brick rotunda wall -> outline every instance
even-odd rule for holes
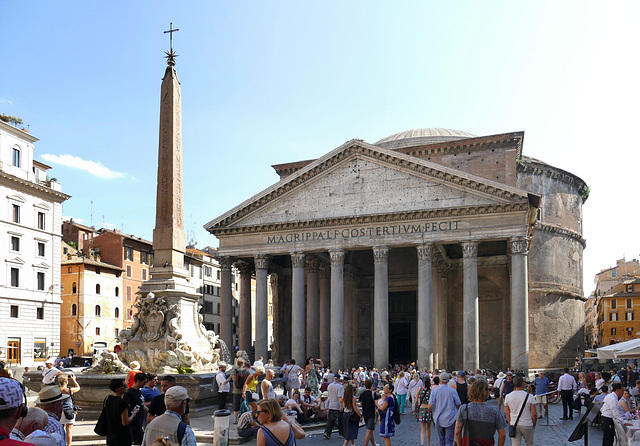
[[[586,245],[582,235],[582,205],[584,201],[582,194],[586,186],[583,180],[570,173],[535,160],[524,159],[518,167],[517,186],[542,196],[541,209],[535,228],[529,252],[529,310],[530,332],[530,369],[572,366],[577,355],[584,350],[584,334],[583,251]]]

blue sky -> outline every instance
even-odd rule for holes
[[[639,159],[636,137],[640,97],[638,53],[640,4],[636,2],[544,1],[383,2],[379,1],[267,2],[169,1],[105,2],[4,2],[0,4],[0,26],[3,31],[0,112],[20,116],[39,140],[35,157],[53,166],[51,173],[73,197],[64,204],[64,215],[89,224],[99,227],[113,227],[151,240],[154,223],[157,162],[159,91],[165,64],[162,52],[170,46],[164,31],[174,22],[174,47],[180,56],[176,66],[182,87],[185,212],[185,231],[200,247],[218,244],[201,226],[279,179],[270,165],[318,157],[354,137],[373,142],[396,132],[419,127],[445,127],[483,135],[525,130],[524,154],[569,171],[584,179],[593,192],[584,207],[585,264],[585,294],[593,289],[593,275],[625,255],[627,259],[640,257],[639,214],[636,197]]]

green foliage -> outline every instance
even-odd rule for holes
[[[588,198],[591,191],[591,188],[588,186],[586,185],[581,189],[580,194],[584,201],[585,200]]]
[[[74,249],[77,250],[78,248],[77,242],[71,241],[67,243],[69,244],[68,245]]]
[[[177,368],[178,374],[194,374],[195,372],[195,370],[189,367],[185,367],[179,366]]]
[[[10,115],[8,115],[0,114],[0,120],[4,121],[5,122],[10,123],[15,126],[24,124],[22,118]]]

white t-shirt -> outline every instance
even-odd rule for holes
[[[224,372],[218,372],[216,375],[216,379],[218,386],[218,391],[220,392],[224,392],[228,393],[230,390],[230,382],[225,382],[227,379]]]
[[[603,385],[605,385],[605,380],[602,378],[601,378],[595,381],[595,383],[596,389],[600,390]]]
[[[535,405],[536,401],[534,396],[522,390],[515,390],[505,396],[504,403],[505,407],[509,407],[510,413],[511,425],[514,425],[517,419],[524,400],[526,397],[528,401],[526,405],[518,422],[518,425],[523,426],[533,426],[533,422],[531,410],[531,405]]]

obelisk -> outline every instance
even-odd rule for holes
[[[201,295],[197,293],[196,284],[189,281],[189,272],[185,267],[185,236],[183,218],[182,147],[181,110],[181,91],[175,67],[176,55],[171,47],[167,54],[167,65],[161,87],[156,206],[156,224],[153,233],[154,260],[150,272],[150,279],[142,284],[138,293],[136,323],[127,343],[127,351],[157,349],[170,350],[200,357],[210,357],[213,349],[214,333],[206,330],[201,322],[199,308]],[[170,32],[178,31],[172,28]]]

